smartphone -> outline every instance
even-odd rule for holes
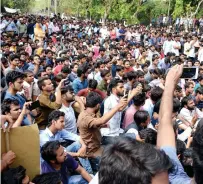
[[[64,81],[64,86],[66,86],[70,84],[70,81],[68,79]]]
[[[197,79],[198,77],[199,68],[197,67],[185,67],[184,66],[183,71],[181,78],[186,79]]]
[[[124,94],[123,98],[128,98],[128,96],[129,90],[127,88],[125,91],[124,89]]]
[[[31,111],[39,107],[40,107],[40,103],[38,99],[37,101],[33,102],[29,107],[30,112]]]

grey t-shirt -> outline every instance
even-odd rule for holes
[[[184,169],[179,160],[176,153],[176,149],[174,147],[168,146],[163,146],[165,147],[161,147],[161,151],[162,149],[169,157],[174,165],[174,171],[170,172],[169,174],[169,178],[170,184],[191,184],[191,178],[185,173]]]
[[[13,71],[17,71],[20,72],[19,68],[16,67],[15,69],[11,69],[9,66],[8,68],[6,68],[4,72],[5,73],[5,77],[9,72]]]

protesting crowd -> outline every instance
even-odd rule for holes
[[[51,18],[44,16],[6,14],[1,17],[0,27],[1,37],[1,126],[4,132],[21,127],[37,124],[39,131],[40,163],[40,173],[31,179],[26,173],[26,168],[21,165],[17,167],[9,167],[19,156],[11,150],[1,154],[1,171],[2,183],[9,184],[26,184],[30,183],[39,184],[84,184],[88,183],[99,184],[203,184],[203,55],[203,18],[199,25],[187,30],[177,28],[177,21],[169,26],[160,23],[158,26],[130,25],[109,22],[99,23],[95,21],[72,19],[62,19],[58,14]],[[194,67],[198,73],[196,78],[182,78],[183,67]]]

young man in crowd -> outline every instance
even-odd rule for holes
[[[64,129],[65,125],[64,118],[65,115],[64,112],[57,110],[50,112],[48,119],[48,125],[45,130],[41,131],[40,134],[40,146],[42,147],[45,143],[49,141],[53,141],[57,140],[61,142],[62,143],[67,141],[66,151],[73,156],[79,157],[80,156],[85,155],[86,147],[86,146],[81,138],[76,134],[69,132],[68,131]],[[83,166],[89,173],[92,173],[91,165],[90,164],[88,160],[88,159],[79,158],[80,161]]]
[[[76,95],[81,89],[83,89],[87,88],[88,84],[87,78],[86,75],[87,70],[88,70],[86,66],[84,65],[80,67],[79,67],[77,71],[77,76],[78,76],[75,80],[74,78],[73,84],[73,88]]]
[[[48,116],[53,110],[58,109],[61,107],[61,88],[64,83],[64,80],[61,80],[56,90],[56,94],[55,95],[53,94],[54,90],[53,84],[51,80],[47,77],[43,77],[38,80],[38,86],[41,91],[41,93],[38,98],[40,105],[39,111],[37,116],[35,119],[35,123],[37,123],[40,129],[45,129],[48,120]]]
[[[41,154],[44,161],[43,162],[41,167],[42,169],[42,173],[57,172],[59,172],[61,176],[61,180],[65,183],[73,184],[77,183],[86,184],[91,181],[92,178],[84,168],[80,166],[72,156],[68,154],[60,144],[59,141],[48,141],[41,149]],[[81,175],[76,175],[70,176],[70,170],[78,172]]]

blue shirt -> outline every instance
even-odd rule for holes
[[[70,173],[68,172],[72,170],[74,171],[78,168],[78,164],[74,158],[72,156],[68,155],[67,155],[66,159],[61,165],[61,167],[59,171],[55,170],[50,164],[45,161],[44,160],[42,164],[41,165],[41,174],[46,173],[52,172],[56,172],[60,173],[61,179],[64,184],[68,183],[68,176]]]
[[[45,130],[40,131],[40,146],[43,146],[46,142],[50,141],[54,141],[58,140],[59,142],[63,142],[65,139],[74,141],[78,141],[79,140],[79,136],[70,132],[68,132],[68,131],[64,129],[60,131],[58,131],[55,135],[48,129],[50,128],[46,128]]]
[[[175,170],[169,173],[169,178],[170,184],[190,184],[191,182],[191,178],[185,173],[184,169],[179,160],[176,153],[176,149],[174,147],[168,146],[163,146],[165,147],[161,147],[161,151],[162,149],[169,157],[173,164],[174,169]]]
[[[86,78],[84,81],[83,80],[82,82],[80,78],[76,78],[73,82],[73,86],[74,92],[76,95],[79,91],[88,87],[88,82]]]
[[[5,99],[10,99],[17,100],[19,103],[21,109],[22,109],[25,102],[26,102],[25,98],[24,98],[20,95],[18,94],[14,95],[10,94],[7,90],[4,98]],[[22,124],[23,125],[30,125],[31,124],[27,117],[28,116],[24,116],[24,118]]]

